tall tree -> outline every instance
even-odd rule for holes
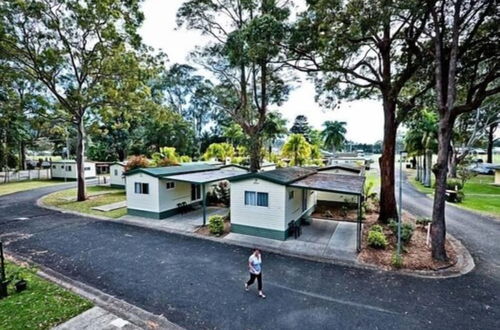
[[[417,0],[394,1],[380,0],[321,1],[309,0],[307,11],[301,15],[288,46],[290,51],[288,63],[295,68],[312,74],[322,101],[325,106],[333,106],[338,99],[358,99],[370,97],[378,97],[382,98],[384,117],[384,137],[382,155],[379,160],[381,173],[380,211],[379,220],[384,222],[391,218],[398,218],[394,188],[394,170],[397,128],[409,112],[413,109],[421,94],[430,88],[431,84],[414,79],[426,59],[426,54],[421,52],[420,41],[428,15],[428,6]],[[412,93],[405,92],[411,87]]]
[[[438,142],[438,156],[434,171],[436,179],[431,230],[432,246],[432,257],[438,260],[447,260],[445,245],[446,228],[445,221],[445,197],[451,136],[456,118],[461,114],[466,113],[478,108],[486,98],[500,92],[500,86],[498,79],[500,75],[500,54],[498,46],[498,27],[500,23],[496,1],[485,1],[463,0],[443,1],[433,1],[431,10],[432,22],[428,27],[428,33],[432,38],[433,51],[435,70],[435,94],[439,117]]]
[[[271,111],[268,115],[262,131],[263,135],[264,142],[268,144],[268,150],[269,156],[272,152],[272,148],[278,139],[283,138],[288,132],[287,127],[287,120],[282,116],[280,112],[275,111]]]
[[[115,66],[108,60],[127,53],[130,48],[139,46],[141,40],[136,32],[144,17],[139,9],[140,0],[123,1],[117,0],[87,0],[83,1],[69,0],[33,0],[31,1],[7,1],[1,3],[1,23],[6,29],[0,40],[0,51],[4,53],[12,65],[42,84],[58,103],[63,115],[76,127],[77,133],[76,157],[77,163],[77,200],[82,201],[86,199],[84,178],[85,134],[84,118],[89,110],[99,108],[104,101],[106,94],[115,94],[114,88],[120,85],[117,72],[127,73],[128,67]]]
[[[306,140],[310,143],[310,134],[312,129],[310,125],[309,124],[307,117],[303,115],[297,115],[292,126],[289,131],[293,134],[300,134],[304,136]]]
[[[211,38],[212,42],[196,54],[199,62],[219,80],[218,93],[218,103],[220,108],[227,113],[240,125],[250,141],[250,171],[256,171],[260,168],[262,143],[262,130],[265,124],[270,104],[280,105],[287,97],[289,88],[280,74],[283,70],[280,44],[284,39],[286,31],[285,25],[289,15],[288,1],[264,0],[189,0],[182,5],[177,14],[178,24],[200,31]]]
[[[347,124],[346,122],[332,121],[327,121],[323,123],[324,129],[321,133],[322,139],[323,137],[325,147],[330,147],[333,153],[334,153],[344,145],[345,141],[345,135],[347,131],[345,127]]]

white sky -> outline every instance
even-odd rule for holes
[[[372,143],[378,140],[382,140],[383,132],[383,115],[381,101],[363,100],[347,103],[343,102],[340,107],[334,111],[330,110],[323,110],[314,100],[315,93],[313,84],[303,78],[301,84],[292,91],[288,100],[279,110],[289,122],[290,127],[297,115],[302,114],[307,116],[310,124],[315,128],[321,129],[324,121],[329,120],[347,121],[347,140],[363,143]],[[143,6],[145,21],[140,31],[144,42],[148,45],[161,50],[168,55],[170,63],[188,63],[187,55],[197,46],[205,44],[206,39],[197,32],[183,29],[176,30],[176,12],[184,0],[146,0]]]

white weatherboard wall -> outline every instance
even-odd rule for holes
[[[123,174],[124,172],[125,167],[123,165],[119,164],[112,164],[110,167],[110,183],[111,185],[120,186],[125,186],[125,178]]]
[[[184,202],[188,204],[196,201],[191,201],[191,183],[169,180],[161,179],[159,181],[159,185],[158,189],[159,193],[159,210],[160,212],[178,208],[177,204]],[[175,187],[171,189],[167,189],[167,182],[175,182]],[[200,198],[198,201],[202,200]]]
[[[317,194],[317,200],[320,201],[324,201],[343,202],[347,201],[350,203],[356,203],[357,201],[357,196],[348,194],[337,193],[318,191]]]
[[[126,182],[126,186],[127,208],[131,209],[160,213],[159,193],[159,179],[155,177],[142,173],[136,173],[128,176]],[[140,183],[149,183],[149,194],[141,194],[135,193],[135,182]]]
[[[359,173],[351,172],[353,171],[348,171],[343,169],[335,168],[336,169],[331,169],[319,171],[321,172],[319,173],[337,174],[348,175],[359,176]]]
[[[301,188],[286,187],[286,209],[285,218],[287,227],[289,222],[298,220],[303,214],[303,213],[308,210],[316,204],[316,192],[309,190],[305,190],[305,194],[307,195],[307,203],[306,210],[303,210],[302,199],[303,193]],[[290,193],[292,190],[294,193],[292,199],[289,199]]]
[[[285,186],[259,179],[251,179],[231,182],[231,223],[234,224],[261,228],[282,231],[287,230],[285,219]],[[245,205],[245,191],[267,192],[269,194],[268,207]]]
[[[77,179],[77,168],[76,161],[72,162],[68,161],[69,162],[51,162],[51,178],[64,179],[64,178],[71,179]],[[96,178],[96,171],[95,164],[90,162],[84,162],[84,170],[85,178]]]

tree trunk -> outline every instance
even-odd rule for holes
[[[427,160],[426,155],[424,150],[424,153],[422,157],[423,161],[423,166],[421,178],[420,183],[423,184],[426,182],[427,177],[426,177],[428,172],[427,169]]]
[[[431,177],[432,159],[432,151],[430,150],[426,150],[426,163],[427,163],[425,179],[424,184],[425,187],[431,187]]]
[[[26,145],[24,141],[21,141],[20,143],[19,150],[20,162],[20,166],[21,170],[26,170]]]
[[[262,146],[262,142],[260,137],[259,134],[253,134],[250,138],[251,140],[249,153],[250,157],[250,171],[253,172],[257,172],[260,170],[261,154]]]
[[[450,156],[449,171],[448,177],[451,178],[457,178],[457,173],[458,159],[458,155],[455,153],[454,153]]]
[[[123,162],[126,158],[126,150],[122,149],[118,149],[117,151],[118,157],[120,162]]]
[[[85,147],[84,143],[85,136],[85,132],[83,116],[78,119],[77,132],[76,160],[77,170],[77,201],[86,201],[85,173],[84,168],[84,157]]]
[[[447,175],[448,169],[447,164],[453,124],[448,115],[440,119],[439,127],[438,144],[439,145],[437,163],[435,164],[434,173],[436,178],[434,199],[431,230],[432,257],[437,260],[443,261],[447,260],[447,256],[445,248],[446,225],[445,224],[445,197],[447,186]]]
[[[395,178],[394,174],[395,168],[395,151],[397,126],[395,118],[395,103],[384,100],[384,135],[382,155],[379,159],[381,178],[380,201],[380,206],[379,221],[383,223],[387,223],[389,219],[397,219],[398,217],[395,195]]]
[[[415,180],[418,181],[420,180],[420,156],[417,155],[416,158],[416,175]]]
[[[498,125],[498,123],[494,123],[488,127],[488,136],[487,155],[487,163],[493,163],[493,147],[494,137],[494,133]]]

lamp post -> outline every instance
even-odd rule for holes
[[[407,157],[407,153],[404,151],[400,151],[399,160],[400,166],[399,185],[399,196],[398,211],[399,215],[398,224],[398,229],[397,248],[397,252],[398,256],[400,256],[401,250],[401,235],[402,213],[402,184],[403,180],[402,171],[402,167],[403,157]]]

